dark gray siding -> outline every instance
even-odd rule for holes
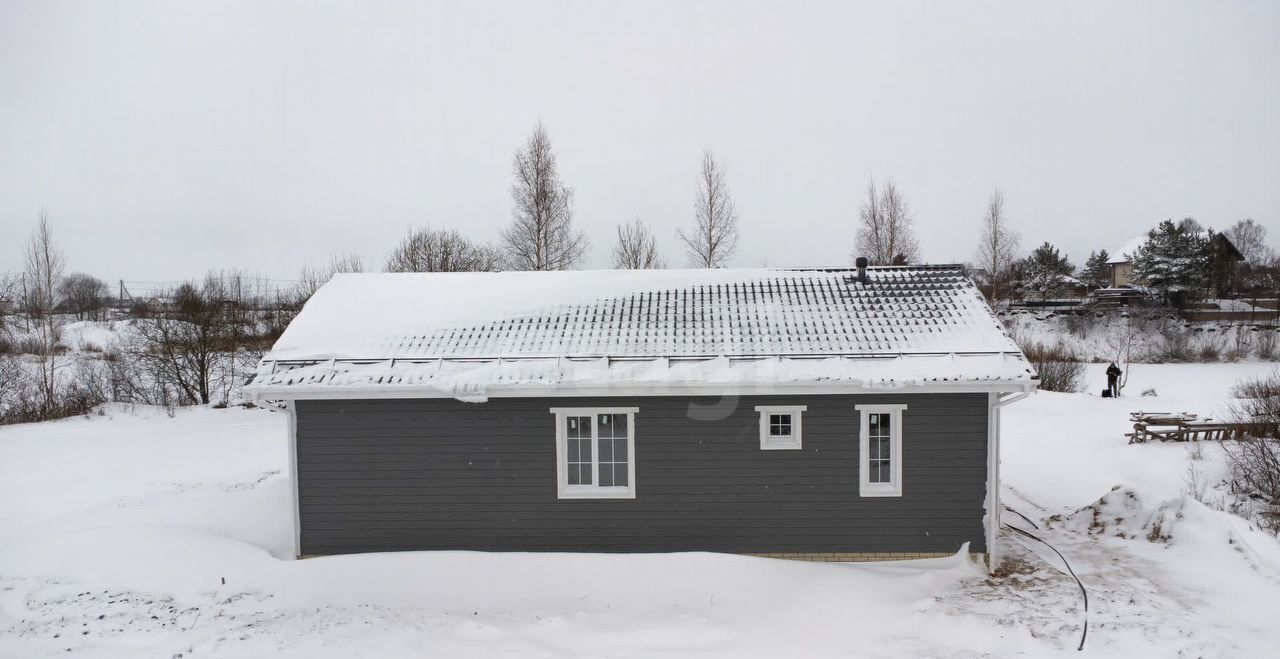
[[[690,405],[709,405],[718,399],[677,397],[493,399],[481,405],[446,399],[297,401],[297,444],[303,555],[431,549],[613,551],[832,552],[950,552],[968,540],[971,551],[985,551],[982,521],[986,479],[987,394],[741,397],[731,413],[717,422],[690,419]],[[632,500],[557,500],[554,417],[550,407],[636,406],[636,498]],[[857,403],[905,403],[902,498],[859,498]],[[760,450],[755,405],[808,405],[803,417],[803,450]]]

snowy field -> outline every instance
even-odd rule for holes
[[[782,656],[937,657],[1076,656],[1084,617],[1078,588],[1049,550],[1012,534],[1004,535],[1005,567],[994,579],[962,558],[883,565],[812,564],[712,554],[637,555],[410,553],[287,560],[290,530],[284,414],[261,410],[180,409],[173,417],[152,408],[111,408],[105,415],[0,429],[0,656],[181,657],[775,657]],[[1237,518],[1183,496],[1199,481],[1206,502],[1221,501],[1222,456],[1212,444],[1199,457],[1185,445],[1126,445],[1130,410],[1219,413],[1236,379],[1269,373],[1272,363],[1198,365],[1134,365],[1126,399],[1112,400],[1085,394],[1041,393],[1005,411],[1004,498],[1041,528],[1008,513],[1004,521],[1041,534],[1065,553],[1090,593],[1088,655],[1124,657],[1275,657],[1280,640],[1273,607],[1280,598],[1280,543]],[[1101,390],[1101,367],[1090,367],[1090,391]],[[1153,387],[1157,398],[1136,397]]]

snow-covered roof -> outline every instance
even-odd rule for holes
[[[865,285],[850,270],[636,270],[536,272],[388,274],[339,274],[312,297],[263,360],[249,388],[257,396],[345,390],[414,389],[479,400],[492,387],[528,387],[700,384],[857,383],[867,386],[903,386],[928,382],[1034,382],[1030,367],[969,279],[955,265],[869,268]]]
[[[1118,264],[1131,262],[1134,252],[1146,243],[1148,235],[1144,233],[1130,239],[1118,249],[1110,253],[1108,264]]]

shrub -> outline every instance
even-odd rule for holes
[[[1277,356],[1277,332],[1269,329],[1262,329],[1257,332],[1257,354],[1260,359],[1265,360],[1274,360]]]
[[[1280,533],[1280,369],[1263,378],[1242,381],[1233,388],[1233,394],[1239,399],[1232,409],[1233,421],[1251,424],[1250,432],[1237,441],[1222,442],[1229,463],[1234,489],[1255,502],[1254,511],[1261,525],[1274,533]]]
[[[1179,323],[1163,323],[1158,331],[1163,339],[1162,349],[1156,356],[1156,361],[1163,362],[1191,362],[1193,353],[1189,334]]]
[[[1040,378],[1040,388],[1047,391],[1066,392],[1075,392],[1080,390],[1085,369],[1085,365],[1079,358],[1077,354],[1061,342],[1050,346],[1039,343],[1024,344],[1020,346]]]
[[[42,354],[44,351],[44,346],[38,337],[32,336],[23,336],[17,340],[15,344],[16,348],[16,353],[21,354]]]

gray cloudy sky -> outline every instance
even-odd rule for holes
[[[1162,219],[1193,216],[1213,226],[1250,216],[1280,235],[1280,2],[1040,3],[615,3],[23,2],[0,2],[0,272],[21,269],[20,248],[41,206],[49,209],[72,268],[113,280],[165,280],[199,275],[208,268],[237,267],[284,280],[335,252],[354,251],[375,264],[412,225],[450,226],[487,240],[510,221],[510,158],[540,117],[550,132],[565,180],[577,190],[577,220],[594,242],[584,267],[606,267],[616,224],[638,216],[653,225],[670,263],[686,263],[673,234],[691,219],[696,170],[703,147],[712,146],[726,165],[743,235],[734,266],[846,263],[859,201],[870,176],[894,178],[914,211],[926,260],[970,260],[985,199],[999,185],[1024,246],[1052,240],[1079,263],[1090,249],[1111,248]]]

